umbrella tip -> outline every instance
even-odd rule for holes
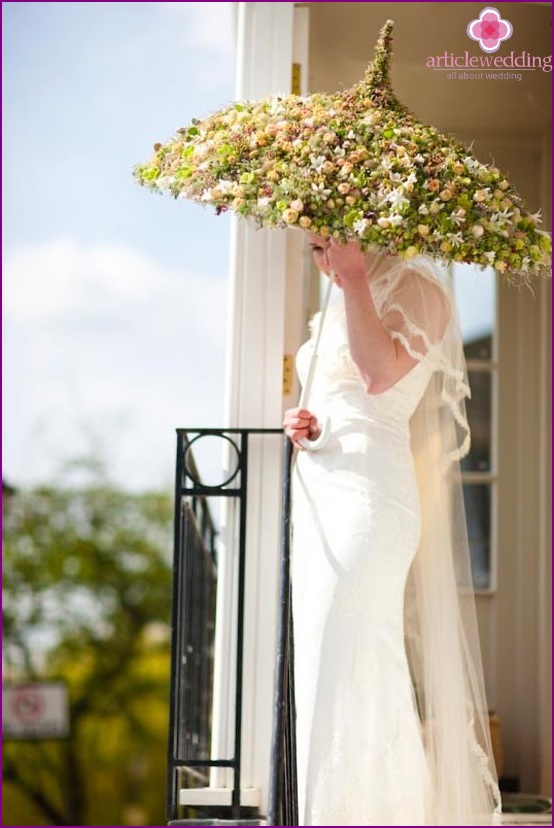
[[[373,60],[366,70],[365,77],[365,83],[371,93],[381,95],[385,94],[392,95],[392,91],[390,75],[390,67],[392,59],[392,33],[394,26],[394,20],[388,19],[382,27],[376,45]]]

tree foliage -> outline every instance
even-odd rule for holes
[[[63,680],[69,687],[71,735],[62,742],[4,743],[4,825],[64,825],[163,824],[169,675],[171,499],[166,493],[129,494],[97,478],[75,487],[43,487],[13,495],[4,510],[3,633],[4,667],[9,680]]]

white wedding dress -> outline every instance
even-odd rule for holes
[[[428,353],[393,387],[378,395],[369,395],[361,385],[349,353],[343,301],[329,309],[320,344],[318,364],[308,408],[321,417],[330,417],[331,433],[327,443],[320,450],[298,452],[293,478],[292,549],[291,571],[294,630],[296,719],[299,825],[351,825],[410,826],[432,824],[428,811],[432,785],[404,638],[404,604],[406,580],[417,549],[421,530],[420,502],[410,439],[410,421],[436,366]],[[297,371],[304,382],[313,347],[313,337],[297,353]]]

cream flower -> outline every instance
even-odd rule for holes
[[[295,211],[295,212],[300,213],[304,210],[304,205],[301,199],[296,199],[290,202],[290,208]]]
[[[299,217],[298,212],[290,208],[283,211],[282,216],[283,220],[288,224],[293,224],[297,222]]]
[[[482,203],[486,201],[489,197],[489,188],[483,188],[485,189],[480,189],[475,192],[473,196],[473,200],[478,203]]]

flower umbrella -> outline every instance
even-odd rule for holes
[[[539,229],[540,213],[530,214],[514,187],[498,168],[483,164],[452,137],[422,123],[393,94],[390,72],[393,20],[383,25],[373,59],[361,81],[349,89],[333,94],[273,96],[256,101],[237,102],[182,129],[166,144],[156,144],[153,160],[135,167],[135,178],[149,189],[215,206],[217,213],[230,209],[266,228],[295,226],[343,241],[357,239],[363,249],[372,246],[409,260],[420,253],[444,260],[492,266],[512,282],[550,273],[551,235]]]

